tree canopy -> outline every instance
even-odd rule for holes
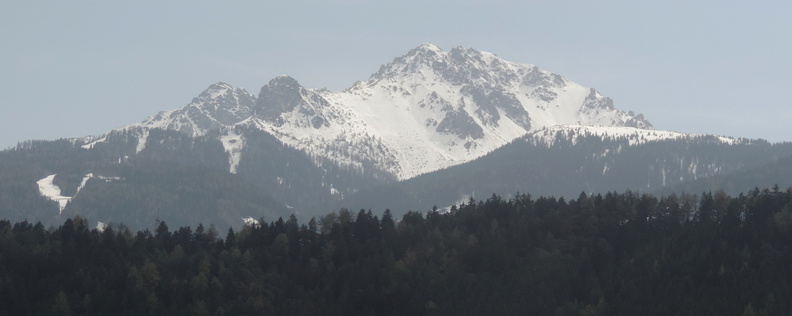
[[[407,212],[399,221],[387,210],[379,215],[369,210],[350,211],[345,208],[301,224],[295,216],[219,233],[213,226],[171,228],[161,221],[151,230],[133,231],[121,225],[110,225],[103,230],[91,229],[86,218],[69,218],[61,226],[48,228],[39,223],[0,221],[0,315],[39,314],[108,314],[123,310],[130,314],[213,315],[230,314],[329,315],[680,315],[791,314],[792,308],[792,190],[773,188],[733,196],[720,192],[659,197],[631,192],[579,196],[576,200],[520,194],[508,200],[495,195],[486,200],[466,202],[447,211]]]

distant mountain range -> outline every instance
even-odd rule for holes
[[[258,97],[224,83],[214,84],[182,109],[157,114],[140,123],[125,127],[120,130],[140,129],[140,149],[145,148],[147,130],[157,128],[182,132],[194,137],[203,136],[212,131],[219,131],[229,152],[244,150],[244,137],[233,132],[236,127],[250,127],[269,133],[290,146],[344,165],[376,168],[401,180],[473,160],[531,131],[561,124],[627,126],[650,129],[652,125],[641,116],[615,109],[612,100],[602,96],[593,89],[583,87],[560,76],[531,65],[508,62],[490,53],[458,47],[446,53],[433,44],[423,44],[384,66],[364,82],[358,82],[343,92],[305,89],[292,77],[279,76],[261,88]]]
[[[492,194],[526,193],[562,196],[630,189],[651,192],[681,188],[692,190],[713,186],[704,179],[720,179],[759,168],[786,164],[792,154],[792,144],[771,144],[766,141],[695,135],[655,130],[642,115],[614,108],[612,100],[567,79],[532,65],[508,62],[491,53],[458,47],[446,52],[431,44],[423,44],[381,68],[369,78],[341,92],[303,88],[293,77],[278,76],[262,87],[257,96],[224,83],[213,84],[185,107],[153,115],[142,122],[119,128],[100,136],[54,141],[28,141],[0,154],[0,217],[57,223],[59,217],[80,215],[96,221],[122,223],[138,228],[151,226],[159,220],[178,225],[210,223],[223,227],[241,225],[243,216],[271,220],[294,213],[304,217],[316,216],[340,207],[390,209],[397,213],[427,209],[433,205],[446,207],[470,197],[485,198]],[[773,185],[761,177],[730,184],[734,188]]]

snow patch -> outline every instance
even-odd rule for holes
[[[146,146],[147,140],[149,135],[149,131],[148,129],[144,129],[142,133],[138,139],[138,142],[136,148],[136,154],[138,154],[144,150]]]
[[[246,226],[255,228],[260,227],[260,222],[256,219],[252,217],[245,217],[247,218],[242,218],[244,225]]]
[[[58,186],[54,184],[54,179],[57,174],[52,174],[36,182],[39,188],[39,190],[41,195],[49,199],[58,203],[59,207],[59,214],[61,214],[72,197],[69,197],[61,195],[61,190]]]
[[[107,139],[106,137],[102,137],[94,140],[86,144],[81,146],[84,149],[91,149],[97,144],[105,142]]]
[[[37,184],[41,195],[49,199],[58,203],[59,207],[59,213],[60,215],[67,205],[74,197],[63,196],[60,187],[54,184],[54,179],[58,174],[53,174],[37,181]],[[82,190],[90,179],[99,179],[106,182],[110,182],[123,179],[119,177],[107,177],[99,175],[95,175],[92,173],[88,173],[83,178],[75,193],[75,197]]]
[[[88,180],[89,180],[93,177],[93,173],[88,173],[90,174],[86,174],[83,178],[80,185],[79,185],[75,194],[75,196],[84,188]]]
[[[220,136],[220,141],[221,141],[226,152],[229,156],[229,164],[230,168],[229,172],[236,175],[241,158],[242,151],[245,145],[245,138],[241,134],[237,134],[234,130],[230,130],[226,135]]]
[[[460,198],[457,202],[445,207],[439,208],[438,207],[437,211],[442,214],[449,213],[454,206],[455,207],[459,208],[470,203],[471,199],[473,199],[474,194],[469,194],[471,195],[465,195]]]
[[[549,147],[553,146],[557,140],[559,136],[563,139],[570,141],[574,146],[577,142],[578,137],[598,137],[602,139],[625,139],[629,146],[634,146],[657,141],[707,137],[709,135],[703,135],[689,134],[664,130],[657,130],[641,129],[632,127],[616,126],[595,126],[573,125],[558,125],[550,127],[544,128],[527,135],[526,138],[535,145],[543,145]],[[743,142],[743,140],[720,136],[715,136],[714,140],[722,144],[729,145],[735,145]],[[602,155],[603,157],[609,152],[605,151]],[[620,152],[621,146],[616,152]]]

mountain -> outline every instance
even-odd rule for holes
[[[366,189],[338,203],[338,207],[349,205],[373,209],[390,208],[396,216],[410,210],[425,211],[434,206],[445,208],[466,203],[471,199],[482,200],[492,195],[513,196],[517,193],[526,193],[536,196],[548,196],[576,198],[582,193],[593,194],[631,190],[647,193],[667,194],[685,192],[696,194],[709,190],[721,189],[715,185],[705,186],[724,178],[731,179],[742,175],[741,181],[732,182],[729,192],[744,192],[755,187],[768,187],[775,184],[792,186],[792,181],[778,175],[774,176],[770,170],[782,170],[789,175],[792,143],[773,144],[762,140],[737,139],[708,135],[694,135],[675,132],[639,129],[628,127],[576,126],[555,126],[530,133],[472,162],[383,186]],[[753,171],[764,170],[762,174]]]
[[[182,108],[163,112],[99,136],[51,141],[28,141],[0,154],[0,216],[15,220],[29,219],[52,224],[62,223],[62,217],[86,216],[95,221],[123,223],[140,230],[162,220],[174,225],[214,224],[221,228],[240,226],[243,218],[262,218],[269,221],[292,215],[305,219],[343,207],[356,208],[393,209],[395,214],[432,205],[449,206],[466,198],[495,193],[507,195],[518,191],[540,195],[575,196],[579,193],[629,189],[651,191],[715,177],[722,177],[758,168],[772,168],[774,163],[792,154],[789,145],[655,130],[643,116],[614,108],[612,100],[565,78],[532,65],[508,62],[490,53],[459,47],[444,51],[432,44],[423,44],[383,66],[368,79],[340,92],[305,88],[289,76],[274,77],[254,95],[225,83],[213,84]],[[769,178],[762,177],[751,183],[764,186]]]
[[[459,47],[446,52],[432,44],[424,44],[383,66],[365,82],[358,82],[343,92],[307,89],[289,76],[278,76],[262,87],[257,98],[244,91],[223,83],[214,84],[182,109],[157,114],[127,128],[162,128],[186,133],[192,136],[202,136],[213,130],[231,130],[238,126],[254,127],[275,136],[284,143],[339,164],[381,171],[400,180],[473,160],[531,131],[560,124],[623,126],[651,129],[652,125],[641,116],[615,109],[612,100],[556,74],[542,70],[532,65],[508,62],[490,53]],[[226,139],[239,140],[232,144],[225,144],[230,155],[244,147],[244,136],[225,134]]]
[[[18,221],[26,220],[42,222],[46,225],[56,225],[68,218],[78,215],[98,222],[123,224],[131,228],[150,228],[161,220],[171,224],[190,225],[194,227],[200,223],[212,224],[221,229],[239,225],[243,217],[285,218],[294,212],[285,204],[236,175],[227,172],[227,159],[222,146],[216,139],[204,137],[194,138],[178,132],[163,130],[151,130],[148,137],[149,145],[137,154],[137,131],[115,132],[105,135],[103,142],[89,144],[73,140],[41,141],[25,141],[11,150],[0,151],[0,217]]]

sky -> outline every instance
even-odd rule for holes
[[[271,79],[280,74],[291,75],[307,88],[345,89],[422,43],[433,43],[445,50],[460,46],[491,52],[509,61],[533,64],[613,98],[615,107],[643,114],[657,129],[762,139],[774,142],[792,141],[792,100],[786,91],[792,84],[792,1],[733,1],[535,0],[519,1],[489,0],[417,1],[411,0],[233,1],[3,1],[0,5],[0,149],[12,147],[19,141],[99,135],[163,111],[181,108],[214,82],[225,82],[254,94]]]

